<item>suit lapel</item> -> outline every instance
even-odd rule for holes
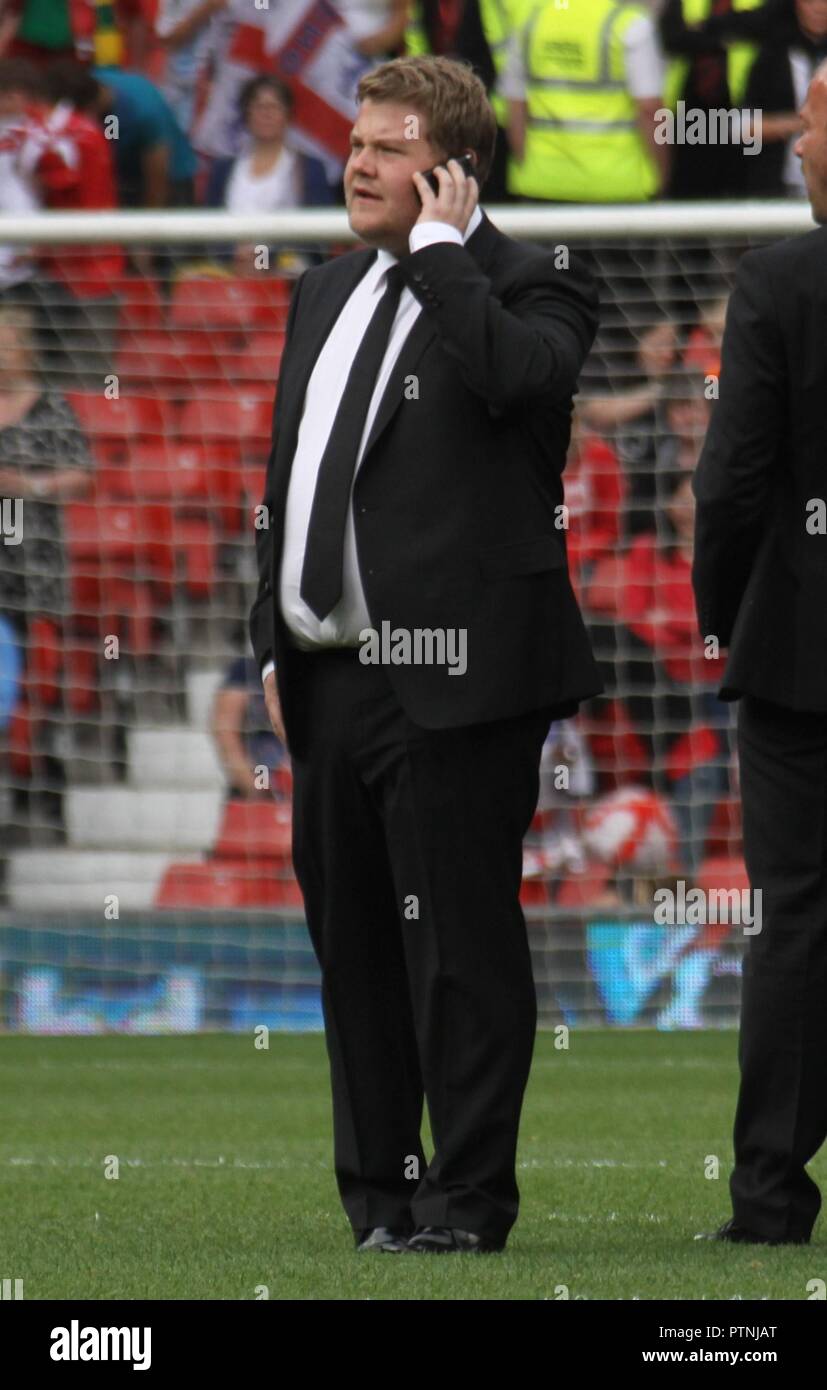
[[[327,338],[350,295],[376,259],[375,251],[367,250],[341,257],[339,276],[329,290],[324,309],[291,344],[291,362],[285,388],[275,465],[275,495],[277,505],[285,499],[301,416],[310,376]],[[437,334],[428,313],[421,310],[399,354],[382,397],[362,459],[362,466],[402,401],[406,377],[412,374],[422,354]],[[501,235],[483,212],[480,224],[465,245],[483,271],[487,267]]]
[[[369,454],[388,425],[403,399],[406,379],[414,374],[417,363],[436,335],[436,329],[432,320],[426,311],[422,309],[406,339],[396,360],[380,402],[374,422],[361,459],[360,470],[364,468]],[[480,224],[465,244],[465,248],[473,255],[481,270],[485,270],[493,254],[499,233],[483,211]]]
[[[337,266],[338,276],[322,300],[321,285],[317,291],[324,311],[304,318],[302,334],[295,334],[291,347],[291,360],[284,384],[284,396],[275,463],[276,482],[275,491],[277,501],[285,496],[309,379],[326,340],[345,304],[355,288],[375,260],[376,252],[367,250],[340,258]]]

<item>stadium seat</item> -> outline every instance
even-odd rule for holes
[[[749,881],[743,858],[736,856],[717,856],[705,859],[699,867],[695,876],[695,884],[707,893],[714,889],[726,891],[732,889],[741,891],[749,888]]]
[[[158,537],[158,519],[148,507],[133,503],[111,503],[104,507],[91,503],[74,502],[65,507],[67,555],[73,601],[76,607],[99,616],[104,632],[125,637],[132,652],[138,656],[148,655],[154,649],[153,632],[154,615],[160,598],[168,599],[170,591],[170,574],[174,571],[171,533]],[[153,593],[153,584],[166,579],[166,593]]]
[[[572,909],[588,907],[598,902],[607,889],[607,885],[612,871],[609,865],[592,864],[582,873],[569,872],[559,885],[554,898],[556,906]]]
[[[252,451],[266,454],[269,450],[272,434],[273,399],[261,394],[248,394],[243,392],[226,397],[197,398],[187,402],[182,409],[179,424],[181,439],[190,439],[200,442],[211,441],[215,439],[236,441],[242,448],[247,445]]]
[[[211,522],[228,535],[237,535],[243,524],[243,509],[246,497],[247,476],[239,458],[238,444],[229,440],[213,441],[200,444],[185,439],[172,439],[168,443],[135,443],[126,462],[102,464],[98,470],[99,497],[103,500],[166,501],[175,505],[178,514],[208,516]]]
[[[288,281],[266,277],[191,277],[179,279],[174,289],[170,309],[170,326],[175,330],[216,330],[245,335],[253,325],[277,330],[284,328],[289,310],[290,290]]]
[[[63,664],[61,631],[55,622],[43,616],[35,615],[30,619],[26,645],[27,683],[39,706],[54,706],[60,700],[60,677]]]
[[[547,906],[549,902],[549,890],[547,882],[540,878],[525,878],[522,882],[520,890],[519,899],[522,906]]]
[[[169,429],[167,402],[152,396],[122,396],[110,399],[96,392],[73,391],[65,393],[87,434],[92,438],[112,440],[127,444],[138,438],[163,438]]]
[[[10,716],[5,733],[5,738],[9,770],[13,776],[28,781],[32,776],[33,766],[32,744],[33,739],[32,716],[27,701],[25,690],[23,696],[17,703]]]
[[[197,864],[187,863],[173,864],[168,867],[155,894],[154,907],[172,909],[176,908],[233,909],[276,907],[303,907],[303,897],[294,877],[276,877],[273,865],[251,865],[248,860],[239,861],[223,860]]]
[[[165,872],[155,895],[153,906],[157,908],[220,908],[231,909],[244,908],[246,887],[243,875],[229,865],[221,867],[211,863],[201,864],[182,863],[169,866]]]
[[[118,326],[121,331],[129,331],[137,329],[147,329],[164,330],[164,313],[163,302],[158,281],[152,277],[127,275],[120,278],[113,287],[120,299]]]
[[[213,853],[217,858],[238,860],[249,857],[261,860],[289,861],[292,842],[291,824],[292,814],[290,805],[270,800],[254,800],[232,799],[227,802]]]
[[[107,463],[98,469],[98,480],[101,497],[110,498],[123,498],[155,500],[174,500],[182,504],[198,502],[209,503],[212,499],[209,472],[209,460],[206,450],[193,444],[182,444],[173,440],[150,443],[138,441],[130,449],[128,458],[122,463]]]
[[[584,604],[593,613],[614,618],[618,618],[618,605],[624,581],[624,555],[612,553],[601,556],[596,562],[584,590]]]
[[[194,598],[206,598],[213,592],[217,579],[217,541],[211,518],[177,515],[173,519],[174,547],[179,559],[183,558],[186,591]]]
[[[67,642],[64,653],[65,686],[68,709],[74,714],[79,715],[87,714],[99,707],[100,672],[99,665],[99,645],[92,645],[76,638]]]
[[[99,394],[77,391],[65,393],[77,415],[99,469],[125,464],[136,441],[160,443],[171,431],[171,422],[165,402],[154,396],[128,394],[117,398],[107,398]]]
[[[114,370],[121,382],[141,393],[169,399],[187,399],[197,382],[214,387],[231,379],[225,361],[200,337],[197,346],[170,334],[147,331],[125,335],[119,345],[115,359]]]
[[[736,797],[724,796],[716,804],[707,834],[705,848],[709,857],[732,856],[736,857],[740,854],[742,843],[742,821],[740,800]]]
[[[272,774],[272,790],[277,798],[289,801],[292,797],[293,785],[292,769],[288,763],[275,769]]]
[[[250,343],[244,351],[228,357],[225,364],[226,376],[230,381],[253,381],[277,383],[284,343],[284,335],[257,335],[257,340]]]

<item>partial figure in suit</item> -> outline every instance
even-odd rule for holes
[[[825,446],[827,423],[827,63],[814,75],[801,113],[804,131],[796,143],[818,230],[742,256],[723,338],[720,392],[693,484],[697,504],[693,580],[701,636],[714,635],[729,652],[719,692],[721,699],[738,700],[738,736],[745,859],[756,916],[748,937],[744,963],[739,1050],[741,1080],[734,1129],[735,1166],[730,1181],[733,1215],[710,1238],[747,1243],[807,1243],[821,1204],[820,1190],[805,1168],[827,1137],[827,548]]]
[[[536,999],[525,923],[519,904],[523,838],[537,803],[540,754],[550,723],[603,690],[568,576],[562,479],[578,376],[597,329],[597,287],[574,257],[507,239],[477,205],[494,150],[495,120],[482,83],[465,63],[424,54],[385,62],[361,80],[344,186],[350,224],[366,247],[304,272],[293,291],[274,413],[274,433],[257,541],[260,582],[249,625],[275,730],[286,737],[294,775],[294,863],[318,960],[332,1084],[336,1179],[358,1249],[392,1251],[500,1250],[517,1216],[516,1145],[536,1026]],[[419,1137],[426,1095],[435,1151],[428,1162]],[[422,175],[438,163],[436,195]],[[452,156],[471,154],[473,178]]]

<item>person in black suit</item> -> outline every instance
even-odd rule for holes
[[[729,650],[719,693],[722,699],[739,699],[738,734],[745,860],[760,929],[748,938],[744,964],[739,1047],[740,1087],[734,1127],[735,1164],[730,1181],[733,1215],[711,1238],[738,1242],[807,1243],[820,1208],[820,1191],[805,1167],[827,1137],[827,621],[827,540],[824,442],[827,431],[827,69],[824,63],[813,77],[802,112],[803,132],[796,144],[818,230],[743,255],[728,310],[723,346],[720,391],[693,484],[697,505],[693,579],[700,632]]]
[[[260,580],[249,627],[275,729],[286,737],[294,775],[294,863],[318,960],[333,1094],[335,1169],[339,1192],[359,1250],[501,1250],[519,1211],[515,1159],[521,1105],[534,1047],[536,1001],[526,929],[519,903],[523,838],[537,803],[540,754],[552,718],[570,715],[602,686],[568,576],[562,480],[577,378],[596,331],[597,287],[576,259],[502,236],[477,204],[494,149],[495,119],[480,79],[462,62],[428,54],[391,60],[362,78],[344,183],[350,224],[366,247],[304,272],[291,302],[274,412],[274,433],[256,536]],[[435,1151],[429,1164],[419,1136],[426,1095]],[[436,195],[421,173],[438,164]],[[474,178],[451,157],[470,153]]]

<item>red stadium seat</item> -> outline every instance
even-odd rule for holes
[[[198,382],[216,387],[231,380],[226,361],[201,337],[196,345],[167,333],[147,332],[124,335],[116,355],[114,369],[121,382],[139,392],[169,399],[187,399]]]
[[[225,363],[227,378],[233,381],[255,381],[272,383],[274,388],[277,381],[284,344],[284,335],[261,334],[242,352],[228,356]]]
[[[247,861],[224,860],[197,864],[172,864],[165,872],[155,895],[154,904],[155,908],[212,908],[235,909],[270,907],[303,907],[303,899],[299,885],[293,877],[277,877],[272,864],[252,865]]]
[[[143,276],[122,276],[113,287],[120,298],[118,327],[122,332],[137,329],[164,329],[164,313],[163,302],[158,282],[154,278]]]
[[[139,442],[132,446],[127,460],[121,464],[108,463],[98,469],[99,490],[102,497],[117,498],[174,500],[182,504],[197,502],[209,503],[213,497],[209,472],[210,460],[205,450],[193,445],[183,445],[174,441],[150,443]],[[222,461],[227,467],[231,461],[227,459]]]
[[[695,875],[695,885],[707,893],[714,889],[725,891],[731,889],[741,891],[749,888],[749,881],[743,859],[739,856],[718,856],[705,859]]]
[[[246,856],[261,860],[289,861],[292,842],[291,824],[292,814],[290,805],[269,800],[252,800],[232,799],[227,802],[213,853],[216,857],[240,860]]]
[[[201,864],[172,864],[165,872],[154,898],[154,908],[219,908],[232,909],[245,907],[246,887],[244,876],[229,865],[222,868],[211,863]]]
[[[741,801],[736,797],[724,796],[717,802],[707,834],[705,849],[710,857],[728,856],[736,857],[741,853],[742,841]]]
[[[585,587],[584,604],[591,612],[614,618],[618,618],[618,606],[624,581],[624,556],[620,554],[608,554],[600,557],[596,562],[590,577]]]
[[[38,704],[47,706],[56,704],[60,697],[60,675],[63,665],[61,632],[57,624],[45,617],[36,615],[30,619],[26,645],[26,658],[27,676],[29,687]]]
[[[612,871],[609,865],[589,865],[585,871],[579,874],[569,873],[560,884],[555,895],[555,905],[571,909],[576,909],[595,905],[606,891],[606,887]]]
[[[288,878],[268,879],[263,880],[264,891],[261,898],[257,902],[249,900],[247,906],[295,907],[304,910],[304,900],[299,884],[292,876]]]
[[[529,878],[522,881],[519,897],[520,902],[522,906],[547,906],[549,902],[549,891],[547,883],[541,878]]]
[[[214,439],[228,439],[265,454],[269,451],[272,433],[273,399],[262,395],[241,392],[230,397],[196,398],[186,403],[181,411],[180,430],[182,438],[201,442]]]
[[[284,327],[289,310],[290,290],[288,282],[267,277],[193,277],[179,279],[174,289],[170,309],[170,327],[179,330],[218,330],[245,335],[253,325],[279,329]]]
[[[288,801],[292,798],[293,782],[292,769],[288,763],[274,770],[272,777],[272,789],[276,797]]]
[[[67,397],[77,414],[87,437],[93,455],[100,468],[104,469],[124,463],[136,441],[159,442],[171,431],[171,425],[168,404],[153,396],[127,395],[112,399],[103,398],[99,393],[67,392]]]
[[[100,674],[99,669],[99,647],[88,643],[83,645],[76,639],[67,643],[64,655],[66,695],[69,710],[76,715],[89,713],[99,707]]]
[[[213,592],[217,578],[217,543],[211,519],[207,517],[196,517],[176,515],[173,523],[175,552],[183,562],[185,573],[185,583],[188,593],[195,598],[206,598]]]
[[[98,393],[75,391],[65,393],[68,400],[76,412],[86,432],[90,437],[131,443],[134,439],[164,437],[169,428],[169,414],[167,402],[151,396],[123,396],[113,399],[106,399]]]
[[[174,571],[174,551],[170,518],[157,516],[147,505],[112,502],[104,506],[86,503],[68,503],[65,509],[67,552],[71,591],[76,611],[89,613],[99,619],[103,632],[125,638],[135,655],[146,656],[154,649],[154,617],[160,603],[170,601]]]
[[[239,277],[237,283],[242,286],[248,310],[248,324],[253,327],[265,330],[285,330],[289,312],[292,290],[291,281],[279,277]]]
[[[182,440],[173,440],[166,443],[135,444],[126,462],[102,464],[98,471],[99,496],[102,500],[167,501],[175,504],[180,515],[191,514],[207,515],[228,534],[237,535],[243,523],[242,509],[245,501],[246,474],[239,461],[237,444],[226,441],[200,445]]]
[[[24,695],[17,703],[9,719],[5,734],[9,770],[13,776],[26,780],[31,777],[33,769],[32,746],[32,716]]]

